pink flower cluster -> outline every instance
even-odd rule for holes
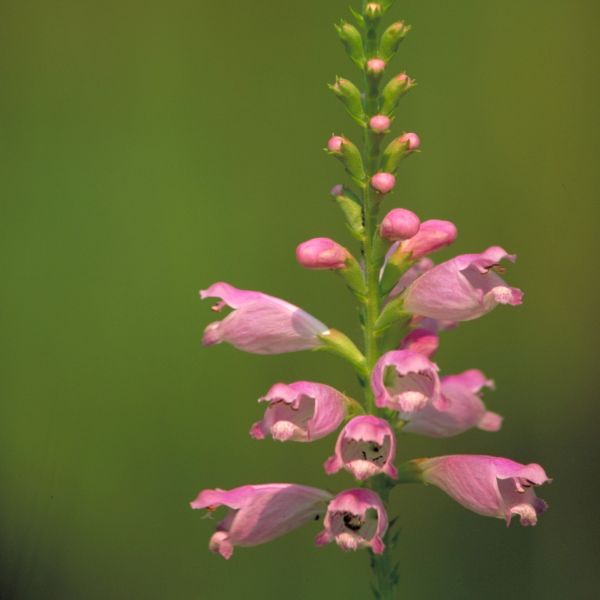
[[[312,442],[332,434],[346,421],[336,440],[333,454],[323,465],[329,475],[344,469],[360,482],[381,474],[396,480],[396,424],[405,432],[432,437],[451,437],[473,428],[497,432],[503,417],[487,410],[480,396],[483,389],[495,386],[480,370],[472,369],[456,375],[439,376],[439,368],[432,359],[439,346],[439,332],[458,322],[479,318],[499,304],[521,304],[522,291],[508,286],[496,271],[501,259],[515,260],[499,247],[491,247],[481,253],[461,255],[436,265],[426,256],[450,244],[456,237],[456,227],[448,221],[421,221],[407,209],[394,209],[382,219],[380,237],[394,243],[389,253],[402,253],[410,265],[388,297],[402,297],[413,326],[395,350],[384,353],[373,368],[370,381],[376,406],[384,412],[380,416],[365,414],[349,417],[350,398],[328,385],[307,381],[274,384],[259,401],[267,405],[262,419],[251,426],[250,435],[259,441],[269,436],[278,441]],[[333,540],[345,550],[370,546],[374,553],[383,552],[387,518],[385,507],[376,492],[363,488],[349,489],[335,496],[325,491],[294,484],[248,485],[228,491],[203,490],[191,507],[212,510],[223,504],[230,509],[211,539],[210,548],[229,559],[235,545],[249,546],[268,541],[324,514],[324,531],[316,537],[318,546]],[[422,481],[433,484],[476,513],[508,520],[516,514],[524,525],[532,525],[547,506],[535,496],[532,487],[549,481],[540,465],[521,465],[505,458],[458,455],[413,461]],[[273,354],[319,348],[329,328],[303,310],[283,300],[258,292],[238,289],[225,283],[218,283],[201,292],[201,298],[218,298],[213,310],[233,309],[226,317],[207,326],[202,340],[205,346],[225,342],[239,349],[258,354]],[[298,246],[297,259],[306,268],[341,269],[350,252],[328,238],[316,238]]]

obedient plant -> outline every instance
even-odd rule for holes
[[[406,434],[439,437],[452,437],[475,427],[488,432],[500,430],[503,418],[487,409],[481,398],[482,390],[495,384],[476,368],[454,375],[442,374],[434,358],[442,331],[482,316],[500,304],[519,305],[523,294],[503,281],[500,261],[516,259],[497,245],[436,264],[430,256],[455,242],[458,230],[450,221],[435,219],[422,221],[412,210],[389,206],[403,160],[422,148],[418,134],[400,131],[385,145],[383,139],[395,129],[394,113],[400,100],[416,83],[405,73],[391,74],[390,63],[411,28],[400,21],[383,28],[382,21],[394,1],[363,2],[361,12],[353,11],[356,25],[343,21],[335,28],[350,58],[362,74],[362,88],[345,78],[337,78],[330,88],[363,133],[359,144],[345,135],[332,135],[326,142],[326,151],[341,162],[349,179],[330,191],[360,249],[357,257],[343,245],[327,237],[317,237],[298,244],[295,258],[304,269],[335,271],[344,281],[358,303],[363,338],[362,351],[349,337],[288,302],[259,291],[241,290],[221,281],[200,292],[201,298],[216,298],[213,310],[232,309],[227,316],[206,326],[202,342],[207,346],[225,342],[243,351],[258,354],[275,354],[307,350],[331,352],[347,361],[357,374],[365,396],[357,401],[323,383],[304,381],[275,383],[260,400],[265,406],[263,417],[251,426],[250,435],[257,441],[269,437],[280,442],[310,442],[329,436],[331,450],[323,468],[331,476],[344,469],[355,478],[357,487],[336,492],[290,483],[244,485],[231,490],[204,489],[190,505],[211,512],[223,505],[229,509],[210,539],[209,548],[229,559],[235,547],[262,544],[320,517],[324,528],[315,539],[318,546],[334,541],[343,550],[367,549],[374,577],[372,591],[378,600],[394,598],[399,574],[392,556],[398,535],[393,530],[398,509],[389,494],[396,485],[413,482],[434,485],[472,512],[510,521],[515,514],[523,525],[534,525],[547,506],[532,490],[549,480],[539,464],[522,465],[506,458],[477,455],[457,455],[415,459],[395,464],[403,448],[397,437]]]

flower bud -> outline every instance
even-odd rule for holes
[[[365,7],[364,11],[364,15],[367,22],[374,24],[378,22],[381,17],[383,13],[382,7],[379,3],[375,2],[369,2]]]
[[[354,26],[347,22],[341,20],[341,24],[335,26],[339,37],[343,44],[347,53],[355,64],[361,69],[364,67],[365,61],[365,56],[361,34]]]
[[[382,194],[386,194],[390,192],[395,186],[395,178],[393,174],[386,172],[377,172],[371,179],[371,185],[378,193]]]
[[[397,170],[402,159],[410,153],[419,148],[420,144],[420,140],[416,133],[407,133],[394,139],[385,149],[382,156],[382,163],[384,170],[393,173]]]
[[[370,129],[375,133],[382,134],[388,131],[391,125],[391,121],[389,117],[385,115],[375,115],[370,119],[369,124]]]
[[[456,240],[457,234],[457,227],[450,221],[432,219],[422,223],[420,229],[411,239],[408,239],[400,245],[399,251],[405,254],[410,254],[411,259],[415,260],[439,250],[451,244]]]
[[[344,105],[349,114],[358,122],[363,125],[366,120],[366,116],[363,105],[360,90],[349,80],[342,78],[337,78],[335,84],[328,86]]]
[[[347,260],[352,257],[348,250],[331,239],[322,237],[320,238],[314,238],[299,244],[296,250],[296,257],[299,264],[307,269],[320,270],[324,270],[329,269],[336,270],[344,268]]]
[[[341,154],[341,149],[345,139],[341,136],[334,135],[328,140],[327,145],[327,150],[334,154]]]
[[[366,69],[370,75],[381,76],[386,66],[386,62],[380,58],[372,58],[367,61]]]
[[[381,94],[383,101],[380,113],[389,115],[394,111],[401,97],[411,88],[415,85],[414,80],[409,77],[404,73],[402,73],[389,81],[384,87]]]
[[[362,213],[362,206],[360,200],[349,190],[344,188],[343,184],[338,184],[332,188],[330,192],[336,202],[344,214],[348,228],[354,237],[359,240],[363,240],[364,233],[364,229]]]
[[[383,33],[381,37],[379,49],[379,54],[383,59],[388,60],[397,52],[400,44],[406,35],[410,30],[410,26],[406,25],[401,21],[399,21],[389,26]]]
[[[420,219],[412,211],[401,208],[395,208],[389,212],[384,218],[380,226],[380,236],[385,239],[391,242],[403,240],[407,240],[415,235],[419,231],[420,223]]]

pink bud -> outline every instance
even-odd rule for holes
[[[390,173],[382,172],[377,172],[371,179],[371,185],[378,193],[382,194],[386,194],[392,190],[395,186],[396,181],[394,176]]]
[[[407,144],[407,151],[414,151],[420,147],[420,140],[419,136],[415,133],[405,133],[398,139],[403,143]]]
[[[305,268],[317,270],[326,269],[341,269],[346,266],[346,262],[351,256],[348,250],[334,241],[328,238],[314,238],[300,244],[296,249],[296,257],[299,264]]]
[[[419,230],[420,224],[420,220],[413,212],[406,209],[397,208],[390,211],[384,218],[380,227],[380,236],[389,241],[396,241],[405,240],[413,237]]]
[[[401,244],[401,251],[405,253],[410,253],[413,259],[417,259],[437,251],[450,245],[456,240],[457,234],[457,228],[452,222],[443,220],[432,219],[422,223],[417,234],[410,239]]]
[[[382,59],[378,58],[372,58],[367,61],[367,72],[374,74],[380,74],[384,71],[386,66],[386,62]]]
[[[388,116],[382,115],[375,115],[370,119],[369,123],[369,127],[376,133],[384,133],[389,129],[391,124],[391,120]]]
[[[340,153],[342,146],[346,139],[341,136],[334,135],[328,140],[327,147],[328,150],[333,153]]]
[[[337,184],[331,188],[330,193],[333,197],[337,197],[343,195],[344,191],[344,188],[342,184]]]
[[[414,84],[414,80],[409,77],[406,73],[402,73],[398,75],[395,78],[398,83],[405,84],[409,86],[413,85]]]

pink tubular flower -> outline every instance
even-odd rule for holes
[[[272,386],[265,396],[258,401],[269,402],[262,420],[254,424],[249,432],[254,439],[263,439],[270,434],[275,440],[284,441],[288,440],[306,442],[316,440],[324,437],[337,429],[346,416],[346,400],[345,396],[333,388],[327,385],[305,381],[300,381],[290,384],[278,383]]]
[[[361,481],[378,474],[383,473],[392,478],[397,478],[397,472],[393,463],[396,453],[396,442],[394,434],[389,424],[386,420],[370,415],[356,416],[347,423],[341,432],[336,442],[335,453],[324,464],[325,471],[330,475],[345,467],[357,480]]]
[[[382,172],[377,172],[371,179],[371,185],[375,191],[381,194],[386,194],[393,190],[395,186],[396,180],[394,175],[390,173]]]
[[[203,344],[210,345],[227,342],[238,349],[257,354],[276,354],[316,348],[322,344],[318,336],[328,331],[327,326],[299,308],[280,299],[257,291],[241,290],[223,282],[219,282],[200,292],[201,299],[215,297],[221,299],[212,309],[218,312],[226,306],[235,309],[222,320],[209,324],[204,331]]]
[[[473,427],[488,431],[496,431],[500,429],[502,422],[502,417],[495,413],[487,411],[479,395],[483,387],[494,389],[493,381],[487,379],[481,371],[473,369],[457,375],[441,377],[441,394],[446,404],[443,410],[439,410],[428,404],[420,411],[414,414],[408,423],[404,426],[403,431],[434,437],[449,437],[457,435]]]
[[[388,116],[384,115],[374,115],[369,121],[369,126],[372,131],[379,134],[384,133],[389,130],[391,124],[391,120]]]
[[[327,492],[319,489],[293,484],[263,484],[259,485],[248,485],[229,490],[213,489],[203,490],[191,504],[192,509],[206,509],[211,512],[221,505],[225,505],[230,509],[224,519],[218,524],[209,544],[209,549],[227,559],[232,557],[234,546],[255,546],[269,541],[287,533],[323,514],[327,503],[333,497]]]
[[[324,520],[324,529],[317,537],[315,541],[318,546],[324,545],[334,540],[344,550],[356,550],[360,548],[370,547],[375,554],[382,554],[385,548],[383,538],[388,526],[388,520],[385,508],[379,496],[369,489],[358,488],[344,491],[336,496],[329,504]]]
[[[345,268],[346,262],[351,256],[350,252],[345,248],[330,238],[321,237],[308,240],[298,245],[296,249],[296,257],[299,264],[307,269],[320,270],[330,269],[335,270]]]
[[[495,271],[500,261],[506,258],[514,262],[515,257],[507,254],[502,248],[495,246],[489,248],[482,253],[461,255],[436,266],[421,276],[409,286],[405,293],[404,307],[409,312],[422,316],[441,320],[468,321],[479,317],[489,312],[498,304],[520,305],[523,294],[520,289],[508,287],[504,281]]]
[[[420,219],[412,211],[401,208],[395,208],[388,212],[381,222],[380,229],[380,236],[384,239],[390,241],[408,240],[417,235],[420,227]]]
[[[481,515],[505,519],[508,526],[514,514],[518,515],[522,526],[536,525],[537,517],[547,509],[547,504],[537,497],[532,487],[541,485],[550,481],[542,467],[537,464],[523,465],[505,458],[477,455],[452,455],[420,460],[418,466],[423,480],[440,488],[458,502],[468,509]]]
[[[422,328],[418,328],[408,333],[402,341],[399,349],[404,350],[410,350],[419,353],[429,358],[439,349],[439,336],[434,332],[428,329]]]
[[[423,409],[428,403],[440,409],[444,407],[444,402],[440,395],[440,383],[438,375],[438,367],[425,356],[410,350],[398,350],[386,353],[378,360],[373,371],[371,381],[376,405],[381,408],[385,407],[399,411],[402,415],[410,415],[414,412]]]
[[[451,221],[437,220],[426,220],[421,224],[417,233],[412,237],[401,243],[399,247],[401,252],[405,253],[410,255],[412,259],[417,259],[437,251],[451,244],[456,240],[457,234],[456,226]]]
[[[424,273],[428,271],[434,267],[434,264],[432,260],[428,258],[422,258],[405,272],[391,291],[388,296],[388,301],[399,295],[403,292]],[[393,245],[388,254],[393,252],[397,246]]]

